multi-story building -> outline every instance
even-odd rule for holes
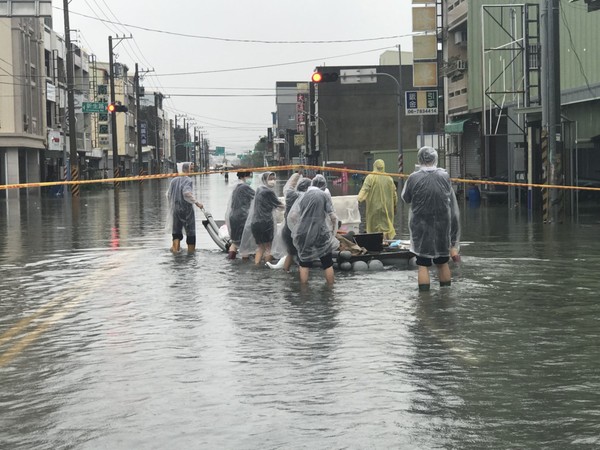
[[[47,144],[41,160],[42,180],[47,181],[56,181],[64,178],[65,161],[68,162],[71,133],[71,127],[68,121],[67,98],[66,61],[66,50],[64,38],[46,25],[44,31],[44,43],[45,85],[46,89],[45,102],[45,109],[47,130]],[[91,122],[90,116],[83,113],[82,107],[83,103],[89,100],[90,93],[89,62],[90,56],[84,49],[72,44],[73,50],[75,111],[75,134],[79,158],[80,178],[93,178],[98,175],[93,169],[94,165],[92,161],[96,155],[92,151],[92,137],[89,131]]]
[[[398,155],[401,147],[404,155],[404,172],[409,173],[413,171],[420,139],[439,148],[436,137],[438,126],[438,115],[411,115],[401,106],[405,103],[398,95],[403,96],[405,92],[413,90],[413,66],[410,58],[403,58],[400,77],[397,55],[394,64],[368,67],[362,66],[337,66],[317,67],[317,71],[327,74],[337,74],[337,81],[313,83],[314,91],[311,95],[310,108],[310,119],[307,123],[314,129],[314,138],[308,133],[307,153],[314,163],[324,160],[351,168],[371,170],[373,159],[383,159],[386,163],[386,170],[394,173],[398,171]],[[371,76],[366,74],[373,72]]]
[[[273,139],[273,154],[268,156],[278,164],[283,164],[300,163],[301,149],[305,144],[304,119],[304,112],[309,110],[309,83],[305,82],[285,82],[281,81],[276,83],[276,111],[274,114],[275,118],[272,133]]]
[[[176,148],[174,142],[173,122],[163,107],[164,95],[158,92],[150,92],[146,91],[144,96],[140,98],[140,118],[146,130],[144,149],[144,170],[148,173],[165,173],[174,170],[176,160],[175,153]],[[191,155],[189,150],[185,157],[187,160],[191,160]],[[185,139],[186,143],[189,139],[189,134]]]
[[[137,155],[137,138],[135,112],[135,90],[133,77],[130,76],[126,65],[115,62],[114,69],[115,102],[127,107],[129,111],[116,113],[118,162],[121,175],[128,175],[136,173],[135,167]],[[98,115],[92,125],[92,134],[95,138],[97,152],[101,151],[106,162],[105,167],[113,174],[114,167],[112,147],[112,140],[111,119],[109,113],[92,113]],[[104,62],[94,62],[95,73],[91,76],[94,81],[91,85],[95,87],[95,100],[110,103],[111,95],[110,89],[109,64]]]
[[[0,184],[13,184],[40,181],[41,175],[40,166],[41,156],[46,146],[46,129],[44,67],[44,27],[42,19],[24,18],[0,18],[0,93]],[[18,197],[18,190],[4,190],[0,196]],[[22,190],[24,194],[38,192]]]
[[[444,28],[442,73],[445,77],[444,97],[447,119],[445,128],[451,175],[464,178],[485,178],[521,182],[545,183],[548,166],[542,151],[542,78],[550,69],[543,66],[542,51],[544,46],[542,1],[533,1],[526,4],[513,4],[499,0],[486,1],[484,6],[476,0],[442,0],[441,5]],[[560,107],[562,117],[558,141],[557,163],[560,168],[563,184],[600,184],[600,129],[597,125],[600,117],[600,61],[593,50],[600,40],[600,13],[588,13],[582,3],[560,2],[558,12],[560,47],[552,50],[560,55]],[[511,206],[522,199],[516,187],[503,192]],[[572,192],[566,195],[566,210],[576,204],[578,193]]]

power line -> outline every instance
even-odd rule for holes
[[[290,65],[301,64],[309,62],[321,61],[368,53],[384,50],[391,48],[390,46],[380,48],[345,54],[326,57],[313,58],[306,60],[302,60],[289,62],[255,66],[250,66],[239,68],[221,69],[204,71],[180,72],[161,74],[156,74],[157,77],[190,75],[205,74],[241,71],[286,66]]]
[[[561,2],[559,2],[561,13],[560,15],[567,31],[569,36],[570,46],[578,62],[579,69],[583,77],[586,84],[587,88],[592,95],[592,96],[596,96],[590,85],[590,83],[586,73],[585,72],[582,61],[581,60],[574,44],[572,35],[570,27],[567,21],[565,16],[566,14]]]
[[[70,10],[70,13],[93,20],[114,24],[119,24],[125,27],[137,29],[145,31],[196,39],[212,40],[226,42],[250,43],[269,44],[323,44],[346,43],[351,43],[398,39],[404,37],[412,36],[419,33],[411,33],[402,35],[384,36],[368,38],[337,40],[296,40],[298,41],[288,40],[283,41],[273,40],[243,39],[225,38],[221,37],[197,35],[185,33],[175,32],[119,22],[92,16]],[[54,6],[52,7],[62,11],[62,8]]]

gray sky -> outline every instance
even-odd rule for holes
[[[157,89],[171,96],[164,105],[170,114],[187,114],[206,130],[212,146],[224,146],[229,151],[237,153],[250,150],[271,124],[271,112],[275,110],[275,82],[280,81],[308,81],[316,65],[377,65],[380,54],[400,44],[403,50],[411,50],[411,0],[309,0],[294,2],[283,0],[172,0],[168,1],[138,0],[71,0],[70,28],[79,30],[80,44],[95,54],[99,61],[108,61],[108,35],[132,34],[134,39],[124,41],[117,48],[118,60],[133,69],[136,61],[143,68],[153,68],[156,72],[146,75],[143,83],[148,90]],[[380,37],[405,36],[400,38],[338,43],[263,43],[226,41],[206,38],[275,41],[325,41],[382,38]],[[62,0],[54,0],[54,29],[63,33]],[[193,38],[141,30],[127,25],[206,37]],[[181,75],[168,75],[189,72],[220,71],[230,71]],[[272,67],[243,70],[229,70],[268,65]],[[97,17],[126,25],[103,23]]]

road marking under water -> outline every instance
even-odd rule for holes
[[[85,279],[92,279],[91,283],[87,284],[83,291],[78,287],[69,288],[69,291],[62,293],[39,308],[32,314],[19,320],[16,324],[0,336],[0,346],[5,345],[16,336],[24,332],[31,323],[39,319],[42,315],[74,295],[75,297],[63,304],[50,316],[42,320],[40,324],[33,329],[27,332],[20,339],[4,352],[0,354],[0,368],[7,364],[20,354],[44,332],[49,328],[61,320],[88,295],[94,291],[116,271],[124,268],[127,261],[133,257],[130,253],[129,258],[124,258],[120,257],[117,264],[113,261],[109,261],[88,274]]]

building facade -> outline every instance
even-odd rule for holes
[[[41,181],[40,163],[46,144],[45,82],[44,67],[44,27],[43,20],[30,18],[0,18],[0,93],[0,184],[14,184]],[[14,197],[19,195],[19,190],[6,190],[0,195]],[[36,190],[20,192],[26,195],[39,192]]]
[[[542,148],[542,131],[543,78],[550,68],[544,66],[542,55],[544,48],[544,13],[541,0],[524,4],[513,4],[498,0],[486,1],[484,6],[474,0],[441,1],[444,30],[442,73],[444,77],[444,97],[447,116],[445,129],[451,176],[516,182],[547,183],[548,159]],[[600,38],[600,14],[587,11],[582,3],[559,2],[558,15],[559,48],[554,49],[560,69],[560,101],[561,122],[557,136],[557,162],[561,175],[561,185],[600,185],[600,129],[597,124],[600,114],[600,62],[594,50]],[[542,196],[539,190],[534,191],[531,198],[525,198],[520,188],[508,187],[504,193],[509,205],[525,203],[534,210],[542,209]],[[580,194],[576,191],[567,191],[563,197],[565,213],[574,212]]]

